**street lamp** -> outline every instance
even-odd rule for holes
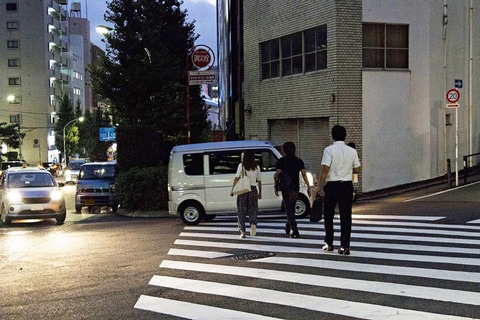
[[[65,134],[66,136],[65,130],[66,132],[66,127],[70,124],[77,121],[82,122],[84,121],[84,117],[82,116],[78,118],[76,118],[66,123],[63,129],[63,155],[65,162],[65,167],[67,164],[67,158],[68,158],[66,154],[66,141]]]

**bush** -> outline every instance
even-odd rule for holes
[[[155,211],[168,209],[167,170],[167,166],[158,166],[156,167],[148,167],[142,168],[134,167],[125,172],[121,172],[116,179],[115,188],[115,197],[121,208],[130,211],[140,210],[141,211]]]

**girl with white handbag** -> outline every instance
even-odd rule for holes
[[[239,229],[241,238],[246,238],[245,227],[246,215],[249,214],[250,230],[250,235],[255,237],[256,231],[258,208],[258,200],[261,199],[262,192],[260,168],[256,163],[253,151],[247,150],[243,156],[242,163],[239,164],[233,183],[230,195],[232,196],[237,195],[237,216]],[[250,191],[248,191],[248,187],[250,187]]]

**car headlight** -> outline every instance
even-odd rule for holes
[[[22,201],[22,196],[20,192],[16,191],[10,191],[12,192],[8,192],[7,195],[9,202],[17,203]]]
[[[59,190],[54,190],[56,191],[52,191],[50,196],[51,198],[51,200],[56,201],[60,201],[63,197],[62,192]]]

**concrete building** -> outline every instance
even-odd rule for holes
[[[453,172],[463,169],[462,156],[480,152],[480,118],[476,106],[479,100],[480,68],[474,63],[480,56],[480,0],[430,0],[426,1],[404,0],[301,0],[297,1],[251,0],[225,0],[218,2],[219,28],[219,104],[224,113],[223,122],[236,124],[236,138],[272,140],[280,144],[288,140],[296,143],[299,156],[304,159],[308,169],[318,173],[323,149],[331,143],[330,130],[337,123],[347,127],[347,142],[355,141],[363,167],[360,183],[363,193],[444,176],[447,169],[447,159],[451,159]],[[448,90],[456,88],[460,94],[459,107],[455,109],[446,108]]]
[[[59,104],[59,99],[65,91],[69,90],[69,70],[67,28],[66,21],[67,15],[66,8],[67,0],[45,0],[41,1],[19,0],[7,0],[1,2],[0,11],[0,73],[0,90],[1,102],[0,122],[13,123],[18,123],[25,136],[20,150],[12,150],[19,152],[19,157],[32,164],[53,159],[58,156],[54,143],[53,135],[55,112]],[[7,147],[3,146],[2,151],[6,151]]]

